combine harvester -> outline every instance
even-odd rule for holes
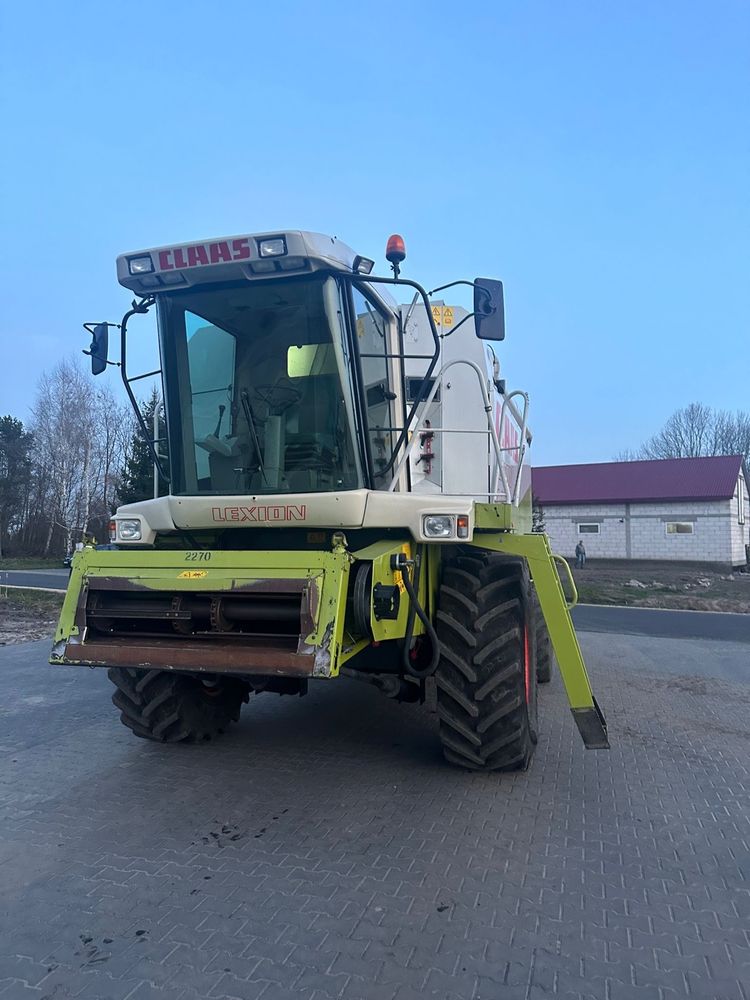
[[[116,551],[83,550],[75,558],[51,658],[52,663],[107,667],[123,723],[139,736],[165,742],[207,738],[224,730],[254,693],[305,694],[310,681],[350,676],[372,684],[397,701],[427,700],[436,708],[444,756],[452,763],[479,771],[527,768],[537,740],[537,683],[549,680],[553,647],[575,721],[587,748],[607,748],[606,723],[594,700],[558,570],[568,564],[551,554],[545,535],[531,533],[530,477],[524,461],[532,437],[527,424],[528,396],[506,388],[495,349],[505,336],[502,282],[494,280],[457,281],[429,293],[399,273],[406,252],[400,236],[387,241],[393,277],[373,276],[373,263],[332,237],[292,230],[159,248],[118,257],[118,280],[138,295],[120,325],[122,379],[145,436],[151,438],[133,393],[127,368],[128,325],[134,316],[155,311],[160,345],[162,381],[167,426],[168,470],[152,438],[150,447],[170,494],[119,508],[110,526]],[[93,374],[106,370],[109,325],[89,324]],[[434,298],[458,284],[472,286],[472,313]],[[388,292],[396,288],[412,301],[399,307]]]

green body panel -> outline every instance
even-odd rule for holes
[[[345,633],[346,601],[350,568],[356,561],[365,560],[373,562],[372,584],[396,585],[403,596],[404,588],[400,573],[390,570],[390,556],[403,552],[412,557],[414,544],[406,540],[379,542],[351,554],[339,543],[332,551],[310,550],[236,551],[132,550],[104,551],[88,547],[76,554],[55,637],[51,663],[78,663],[87,661],[72,657],[73,647],[65,648],[69,639],[78,637],[82,592],[92,577],[119,580],[137,589],[201,594],[206,592],[226,594],[266,581],[297,579],[310,580],[314,586],[313,629],[301,637],[306,647],[325,648],[328,655],[323,662],[330,664],[324,674],[316,671],[315,676],[336,677],[341,666],[370,644],[370,639],[355,639]],[[402,638],[406,632],[409,604],[401,596],[396,619],[376,619],[371,609],[371,626],[374,641]],[[424,572],[420,581],[420,597],[425,604],[434,599],[428,575]],[[425,630],[417,618],[412,633],[420,634]]]
[[[334,676],[338,673],[340,652],[343,640],[346,597],[349,571],[353,558],[341,545],[331,551],[212,551],[208,550],[188,551],[141,550],[100,551],[89,547],[76,554],[66,595],[61,612],[50,663],[84,662],[71,658],[64,648],[69,639],[80,635],[76,619],[83,590],[89,579],[95,577],[119,580],[135,589],[191,593],[231,593],[256,582],[280,580],[311,580],[314,597],[310,611],[313,622],[313,629],[301,638],[306,646],[324,648],[330,656],[329,667],[323,676]]]
[[[530,489],[524,495],[517,506],[507,503],[475,503],[474,516],[475,531],[513,531],[519,534],[531,533],[532,524],[532,497]]]
[[[513,509],[510,504],[476,503],[474,510],[474,519],[475,531],[510,531],[513,526]]]
[[[374,641],[382,641],[401,638],[405,635],[408,615],[408,601],[401,572],[391,570],[391,557],[403,553],[409,559],[413,558],[415,547],[414,543],[406,539],[402,541],[380,541],[353,553],[355,560],[372,561],[372,590],[379,584],[386,586],[397,586],[399,590],[399,601],[398,614],[395,619],[376,618],[371,604],[370,622]],[[420,604],[426,601],[427,581],[423,573],[419,590]],[[416,618],[412,634],[421,634],[424,630],[421,622]]]

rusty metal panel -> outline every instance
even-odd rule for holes
[[[138,641],[131,640],[82,642],[72,639],[66,643],[62,661],[69,665],[110,666],[233,674],[252,674],[309,677],[313,674],[316,656],[223,640],[184,642],[153,639]]]

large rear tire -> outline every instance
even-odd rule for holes
[[[472,547],[464,547],[447,564],[443,573],[436,623],[441,655],[436,674],[437,706],[444,757],[450,762],[466,769],[512,771],[528,768],[537,740],[537,710],[534,617],[530,602],[528,571],[523,563]]]
[[[120,710],[122,723],[139,737],[161,742],[173,742],[205,740],[225,731],[232,721],[238,721],[242,704],[248,700],[247,686],[232,678],[211,678],[210,684],[195,675],[181,674],[163,670],[142,670],[126,668],[110,668],[107,674],[117,689],[112,696],[113,704]]]

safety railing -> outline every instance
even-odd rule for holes
[[[432,386],[416,415],[415,428],[395,469],[388,490],[395,491],[400,477],[414,451],[421,434],[477,433],[488,436],[496,464],[496,469],[489,469],[493,484],[497,473],[502,484],[504,500],[517,506],[520,499],[521,479],[523,464],[527,447],[527,418],[529,401],[527,393],[521,390],[515,390],[504,395],[497,429],[493,420],[494,406],[493,390],[486,374],[477,363],[467,359],[458,359],[446,363],[434,377]],[[456,365],[464,365],[472,369],[477,377],[487,421],[487,430],[425,426],[425,418],[447,371]],[[500,442],[505,439],[506,420],[514,418],[520,431],[519,443],[504,447]],[[518,459],[513,484],[509,482],[506,464],[502,457],[508,452],[517,453]],[[520,415],[512,400],[516,397],[522,398],[523,405]],[[498,495],[488,489],[488,502]]]

